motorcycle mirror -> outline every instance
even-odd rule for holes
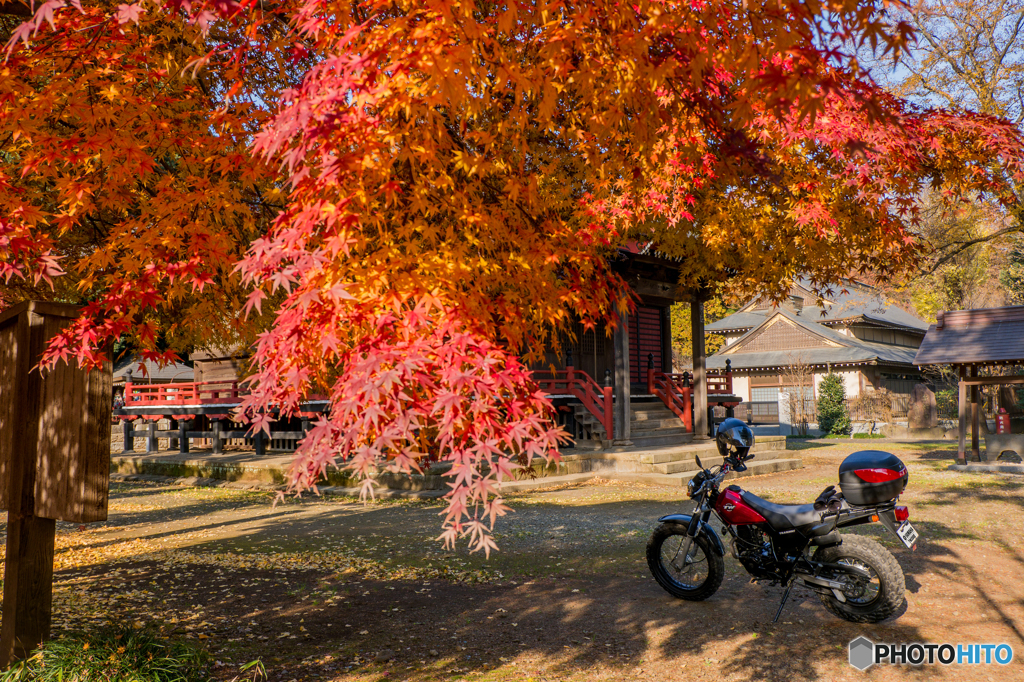
[[[703,470],[704,468],[700,460],[699,456],[695,455],[695,461],[698,467]]]

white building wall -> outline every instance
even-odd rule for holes
[[[734,394],[741,397],[746,401],[750,399],[749,386],[749,378],[745,376],[737,376],[734,372],[732,383]]]
[[[851,371],[835,372],[842,377],[847,398],[859,396],[860,392],[860,370]],[[815,397],[820,395],[819,385],[827,373],[814,373]]]
[[[732,345],[736,341],[741,338],[745,334],[741,333],[733,333],[731,334],[723,334],[724,344],[726,347]]]

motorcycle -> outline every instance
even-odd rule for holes
[[[700,471],[688,482],[687,495],[696,502],[692,514],[670,514],[661,518],[647,545],[647,562],[657,583],[675,597],[693,601],[705,600],[715,593],[723,582],[725,549],[721,539],[709,523],[712,513],[721,521],[729,539],[731,552],[751,576],[753,582],[764,581],[786,587],[773,621],[778,621],[795,583],[817,592],[825,608],[841,619],[860,623],[876,623],[896,613],[905,602],[905,577],[895,557],[878,542],[863,536],[839,533],[841,529],[878,522],[895,534],[907,548],[916,549],[917,532],[909,522],[909,508],[895,504],[908,483],[908,472],[902,462],[892,454],[879,451],[862,451],[851,455],[839,466],[840,491],[833,485],[825,488],[812,505],[782,505],[771,503],[735,485],[719,489],[728,473],[746,471],[754,436],[742,421],[728,418],[719,428],[717,437],[723,463],[706,468],[695,458]]]

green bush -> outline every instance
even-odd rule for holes
[[[210,679],[206,669],[207,657],[204,651],[187,644],[164,639],[147,630],[121,628],[116,630],[101,631],[91,636],[67,636],[44,643],[35,655],[0,674],[0,682],[205,682]]]
[[[845,387],[841,376],[833,372],[829,372],[822,380],[818,387],[819,396],[818,403],[818,428],[829,435],[848,435],[852,429],[852,425],[849,413],[845,403]]]

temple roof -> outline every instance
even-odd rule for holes
[[[914,359],[914,364],[921,366],[941,364],[1013,364],[1024,363],[1024,306],[1011,306],[999,308],[953,311],[939,314],[937,324],[930,326]]]

